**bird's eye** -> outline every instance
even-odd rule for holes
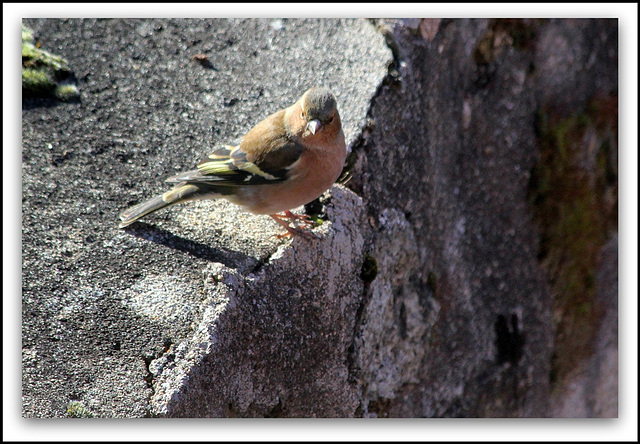
[[[301,113],[300,116],[300,118],[304,120],[305,118],[304,113]]]

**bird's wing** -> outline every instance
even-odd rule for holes
[[[197,170],[186,172],[169,178],[166,182],[190,182],[207,183],[224,186],[254,185],[284,181],[286,177],[290,167],[297,161],[303,151],[303,147],[301,143],[292,139],[285,130],[280,113],[276,113],[263,121],[251,130],[233,145],[226,145],[216,150],[203,159],[197,166]]]

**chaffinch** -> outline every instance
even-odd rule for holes
[[[307,90],[296,103],[269,116],[254,127],[242,137],[231,144],[220,147],[197,164],[197,169],[170,177],[165,181],[178,184],[163,194],[128,209],[120,214],[120,228],[126,227],[147,214],[175,204],[192,200],[224,198],[252,213],[268,215],[288,231],[281,236],[294,235],[314,237],[309,231],[289,225],[286,220],[303,220],[305,229],[309,224],[307,216],[296,216],[288,210],[305,204],[317,198],[337,180],[342,170],[346,157],[346,146],[335,96],[326,88],[319,87]]]

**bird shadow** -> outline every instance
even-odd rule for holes
[[[260,260],[256,258],[240,252],[222,247],[212,247],[204,243],[184,238],[174,234],[166,230],[144,222],[137,222],[127,227],[124,230],[135,237],[149,241],[191,255],[191,256],[211,262],[218,262],[230,268],[239,269],[251,269],[260,264]]]

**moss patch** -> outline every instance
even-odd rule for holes
[[[22,93],[24,97],[45,97],[52,96],[64,101],[77,100],[79,96],[74,76],[64,59],[41,49],[33,40],[33,31],[23,26],[22,31]]]
[[[530,196],[541,232],[539,258],[549,277],[554,301],[555,343],[552,379],[561,378],[592,352],[591,345],[597,327],[598,313],[595,297],[595,276],[598,254],[610,231],[617,228],[617,95],[595,98],[585,111],[561,119],[542,110],[538,113],[537,128],[541,158],[531,173]]]
[[[56,87],[56,83],[51,77],[49,73],[45,71],[29,68],[23,66],[22,73],[22,84],[23,94],[26,90],[27,94],[35,96],[49,94]]]
[[[70,401],[67,406],[67,416],[71,418],[92,418],[93,414],[88,410],[84,406],[81,402],[77,401]]]

